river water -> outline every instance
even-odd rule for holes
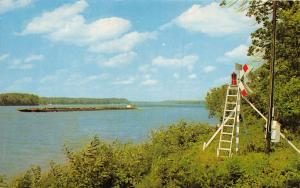
[[[23,170],[27,169],[34,164],[41,165],[43,169],[48,166],[50,159],[60,163],[64,160],[63,149],[63,145],[66,144],[74,148],[77,148],[85,143],[93,136],[98,135],[99,137],[109,141],[117,139],[123,142],[138,142],[147,138],[151,131],[178,121],[183,119],[187,121],[200,121],[215,124],[216,120],[208,118],[208,111],[204,106],[196,105],[149,106],[145,105],[135,110],[101,111],[71,112],[33,113],[26,113],[15,110],[21,107],[0,107],[0,174],[5,174],[8,176],[12,176]]]

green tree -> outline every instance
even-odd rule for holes
[[[275,83],[275,91],[274,100],[277,119],[287,128],[295,130],[295,129],[299,128],[300,116],[300,110],[299,106],[300,98],[300,50],[299,46],[300,38],[300,1],[278,1],[277,4],[278,8],[277,12],[277,28],[276,32],[277,36],[276,47]],[[268,1],[264,2],[255,0],[250,2],[247,15],[255,18],[258,24],[263,25],[251,34],[252,44],[249,48],[248,55],[253,55],[262,54],[262,57],[265,62],[255,73],[256,75],[253,80],[254,94],[252,100],[263,112],[267,112],[268,108],[269,66],[271,59],[271,32],[272,32],[270,16],[272,9],[272,2]]]
[[[223,113],[225,101],[227,86],[228,85],[222,85],[224,86],[214,88],[209,91],[206,96],[205,101],[206,99],[206,104],[209,111],[209,117],[216,117],[221,123],[222,119]]]
[[[275,113],[276,119],[280,121],[283,125],[286,128],[294,130],[299,129],[300,123],[300,110],[299,106],[300,98],[300,50],[299,46],[300,40],[300,1],[277,1],[277,28],[276,32],[277,36],[276,45],[275,85],[274,96]],[[272,0],[264,1],[259,0],[245,1],[227,1],[222,1],[222,5],[226,5],[230,6],[238,4],[245,10],[247,10],[247,16],[254,18],[260,27],[251,34],[252,43],[249,48],[248,53],[249,56],[260,56],[263,64],[255,71],[251,85],[250,85],[254,92],[250,97],[250,100],[254,103],[257,108],[265,114],[268,112],[269,84],[269,67],[271,60],[271,47],[272,25],[271,21],[272,9]],[[215,114],[217,111],[212,108],[213,112],[211,114]]]

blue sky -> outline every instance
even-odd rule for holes
[[[186,1],[176,0],[160,1],[114,0],[116,1],[100,0],[0,0],[0,92],[27,92],[45,96],[86,97],[124,97],[130,100],[147,100],[156,101],[170,99],[203,99],[210,88],[215,87],[227,82],[236,62],[244,63],[248,61],[246,54],[250,41],[250,33],[256,28],[254,21],[232,8],[221,8],[216,1]]]

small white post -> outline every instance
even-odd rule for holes
[[[247,98],[243,97],[243,99],[245,99],[248,104],[257,112],[258,112],[258,113],[267,123],[267,118],[251,103]],[[286,140],[289,145],[299,154],[300,154],[300,150],[290,141],[287,139],[283,133],[280,133],[280,136],[285,140]],[[266,128],[267,124],[265,124],[265,126]]]

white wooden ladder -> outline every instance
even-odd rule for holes
[[[237,116],[238,104],[239,97],[238,87],[236,86],[229,85],[227,89],[227,91],[224,109],[223,115],[222,126],[219,143],[217,150],[217,156],[220,157],[231,157],[232,153],[232,145],[234,136],[234,132],[236,124]]]

